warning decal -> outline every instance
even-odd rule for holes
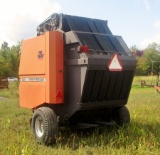
[[[123,68],[122,64],[120,60],[120,58],[118,54],[114,54],[110,61],[108,65],[109,70],[112,71],[122,71],[122,67]]]

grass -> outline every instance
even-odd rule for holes
[[[156,75],[152,75],[148,76],[136,76],[133,81],[133,85],[138,85],[138,87],[143,79],[146,83],[146,84],[151,85],[156,85],[157,77]]]
[[[122,128],[118,129],[114,127],[104,127],[96,128],[93,130],[85,130],[81,132],[72,131],[64,127],[57,138],[57,144],[52,146],[46,146],[38,144],[35,140],[30,130],[29,120],[32,115],[31,110],[22,108],[19,107],[18,98],[18,92],[16,83],[12,83],[9,90],[5,90],[0,92],[0,96],[8,98],[4,100],[0,100],[0,154],[5,155],[51,155],[49,154],[56,155],[111,155],[158,155],[160,151],[160,121],[159,117],[160,111],[159,105],[160,101],[160,94],[158,94],[154,88],[149,88],[147,87],[141,88],[138,82],[140,77],[136,77],[134,80],[127,106],[129,109],[131,117],[131,124],[126,128]]]

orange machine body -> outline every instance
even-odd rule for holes
[[[64,64],[63,57],[64,59],[63,52],[63,35],[61,32],[55,31],[51,31],[53,32],[47,32],[43,35],[38,36],[30,39],[22,41],[21,58],[19,70],[20,83],[19,87],[20,101],[20,106],[22,107],[29,108],[33,109],[41,105],[46,103],[51,104],[60,104],[64,103]]]

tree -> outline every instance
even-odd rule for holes
[[[8,47],[8,43],[6,42],[4,42],[1,47],[0,54],[0,75],[3,76],[8,76],[9,72],[8,59],[8,51],[11,49]]]
[[[10,75],[13,76],[18,76],[18,72],[20,59],[20,49],[21,43],[20,42],[16,45],[14,45],[10,48],[8,60],[9,60],[10,71]]]
[[[133,47],[132,45],[130,49],[133,54],[134,54],[137,49],[138,51],[138,47],[135,45],[133,45]]]
[[[144,49],[144,52],[142,56],[140,57],[136,57],[137,61],[136,75],[146,75],[150,72],[157,72],[155,73],[159,72],[160,68],[160,51],[157,50],[157,48],[158,44],[154,43],[151,44],[150,43],[146,49]]]
[[[160,51],[157,50],[157,48],[158,44],[154,43],[150,44],[149,44],[146,50],[148,63],[150,64],[149,67],[151,71],[159,72],[160,68]]]
[[[17,45],[13,45],[12,47],[9,47],[7,42],[4,42],[1,47],[0,52],[0,75],[3,76],[7,77],[10,76],[18,76],[19,61],[20,59],[20,48],[21,44],[19,41]]]

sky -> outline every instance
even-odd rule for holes
[[[36,36],[36,29],[38,25],[53,13],[62,13],[66,14],[106,20],[108,21],[108,25],[113,34],[121,36],[129,47],[136,45],[140,49],[144,49],[150,44],[154,42],[160,45],[160,0],[0,0],[0,45],[5,41],[9,43],[9,47],[15,44],[19,41],[34,37]]]

